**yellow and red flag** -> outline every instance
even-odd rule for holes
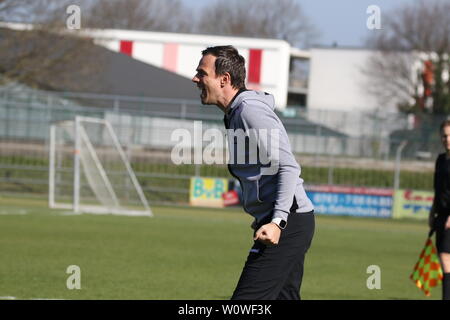
[[[442,283],[443,273],[437,253],[436,247],[435,247],[431,238],[431,232],[426,241],[425,246],[420,255],[419,259],[414,268],[413,273],[409,276],[415,283],[418,288],[424,291],[426,296],[430,296],[430,289]]]

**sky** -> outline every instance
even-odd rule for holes
[[[415,0],[298,0],[306,15],[320,32],[320,36],[314,45],[330,46],[335,43],[339,46],[359,47],[363,47],[365,38],[372,32],[381,32],[378,30],[369,30],[367,27],[367,21],[370,15],[366,12],[369,5],[375,5],[380,8],[381,18],[381,29],[383,26],[383,13],[391,10],[403,4],[415,2]],[[181,0],[188,6],[192,8],[202,8],[213,0]],[[450,1],[450,0],[439,0],[442,1]]]

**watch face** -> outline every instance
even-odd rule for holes
[[[287,223],[286,222],[285,220],[281,220],[279,224],[280,228],[285,228]]]

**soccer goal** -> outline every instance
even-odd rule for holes
[[[77,116],[74,121],[62,121],[50,126],[49,163],[49,204],[50,208],[71,209],[77,213],[85,213],[131,215],[141,215],[152,216],[152,212],[141,187],[129,162],[125,152],[120,143],[110,123],[103,119],[83,117]]]

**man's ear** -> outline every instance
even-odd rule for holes
[[[222,75],[221,76],[221,84],[222,88],[226,83],[231,84],[231,77],[229,73],[228,72]]]

